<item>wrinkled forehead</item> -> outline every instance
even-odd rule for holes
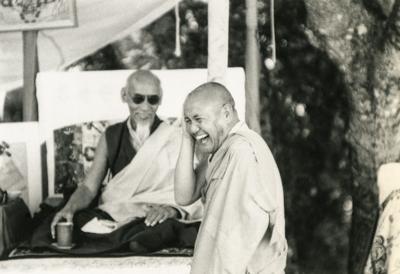
[[[161,88],[156,82],[148,81],[143,81],[132,80],[128,81],[127,86],[128,91],[131,95],[135,94],[152,95],[162,95]]]
[[[203,97],[197,96],[190,96],[185,100],[183,109],[185,117],[203,116],[207,116],[214,115],[216,110],[216,103]]]

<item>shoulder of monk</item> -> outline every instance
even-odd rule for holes
[[[250,153],[250,154],[254,154],[255,150],[253,146],[249,140],[243,136],[238,134],[232,134],[227,140],[227,149],[229,153],[234,155],[243,156]]]
[[[113,133],[120,131],[126,124],[126,120],[107,126],[106,131],[108,133],[112,132]]]
[[[181,133],[182,130],[181,129],[179,124],[174,120],[168,119],[164,119],[166,120],[162,120],[162,122],[156,131],[159,130],[161,130],[165,132],[168,132],[169,140],[174,142],[179,141],[180,141]]]

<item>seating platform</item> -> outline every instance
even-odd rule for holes
[[[40,258],[13,259],[0,261],[1,274],[8,274],[25,273],[34,274],[38,273],[42,274],[67,273],[65,274],[76,273],[94,273],[98,274],[107,273],[116,273],[116,269],[119,274],[132,273],[155,274],[163,273],[168,274],[185,274],[190,272],[191,257],[165,257],[159,256],[155,257],[132,256],[128,257],[100,257],[70,258],[65,257],[61,258]]]

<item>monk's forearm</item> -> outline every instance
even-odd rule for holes
[[[65,211],[71,212],[73,214],[77,211],[87,208],[95,196],[86,185],[81,185],[76,189],[63,209]]]
[[[175,172],[175,198],[176,202],[180,205],[188,205],[194,202],[194,195],[195,191],[196,179],[195,174],[193,169],[194,147],[193,141],[187,137],[183,137],[181,145],[181,148]]]

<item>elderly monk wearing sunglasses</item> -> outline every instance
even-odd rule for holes
[[[129,76],[125,86],[121,91],[122,100],[128,105],[130,115],[127,120],[108,127],[99,142],[93,163],[83,184],[79,186],[65,205],[54,217],[50,225],[52,237],[55,237],[57,223],[64,221],[73,223],[76,246],[68,252],[78,254],[89,254],[129,247],[132,252],[139,253],[154,251],[167,246],[186,247],[194,244],[198,226],[198,222],[186,222],[190,219],[201,219],[201,208],[184,208],[177,205],[174,199],[174,172],[179,152],[180,140],[180,129],[170,123],[161,121],[156,113],[162,99],[162,91],[159,79],[148,70],[138,70]],[[33,245],[40,246],[44,236],[37,233],[32,240]],[[100,190],[107,174],[111,174],[112,179]],[[51,238],[48,232],[47,238]]]

